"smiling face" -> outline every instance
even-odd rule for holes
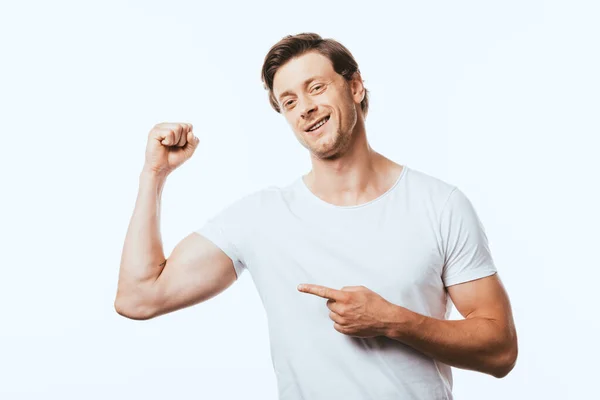
[[[351,81],[347,81],[340,74],[336,73],[330,60],[316,51],[310,51],[298,57],[293,58],[278,69],[273,80],[273,94],[279,105],[281,112],[286,118],[299,142],[315,156],[322,159],[333,159],[343,154],[351,143],[358,119],[362,117],[360,105],[364,95],[364,88],[358,73]]]

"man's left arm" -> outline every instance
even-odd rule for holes
[[[515,365],[518,351],[516,332],[508,296],[498,276],[494,275],[450,286],[447,289],[457,309],[464,316],[463,320],[442,320],[422,315],[388,301],[377,293],[363,286],[348,286],[338,290],[314,284],[300,284],[297,290],[328,299],[326,305],[330,310],[329,316],[334,322],[333,328],[343,334],[356,337],[366,337],[385,336],[403,343],[432,358],[451,366],[483,372],[499,378],[506,376]]]
[[[486,373],[499,378],[506,376],[515,365],[518,352],[517,337],[509,298],[499,277],[495,275],[451,286],[446,289],[457,309],[465,319],[459,320],[442,320],[415,313],[403,307],[388,303],[384,306],[382,327],[383,335],[408,345],[430,357],[452,366]]]
[[[314,284],[302,284],[298,290],[328,299],[327,305],[336,330],[344,334],[359,337],[385,336],[406,344],[432,358],[451,366],[483,372],[499,378],[507,375],[515,365],[517,354],[517,337],[509,299],[494,266],[485,232],[472,204],[463,192],[456,188],[450,194],[440,214],[439,238],[444,261],[440,277],[455,306],[465,319],[459,320],[444,320],[422,315],[388,301],[365,286],[349,286],[338,290]]]

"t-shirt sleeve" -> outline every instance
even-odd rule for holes
[[[249,221],[252,211],[250,208],[250,196],[246,196],[225,207],[205,222],[196,232],[212,242],[224,252],[232,261],[238,279],[245,268],[244,258],[242,252],[249,228],[250,221]]]
[[[496,274],[497,270],[492,258],[484,228],[471,202],[462,191],[455,187],[447,199],[440,216],[440,232],[444,254],[444,264],[442,274],[442,279],[446,287]]]

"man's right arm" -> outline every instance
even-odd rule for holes
[[[232,260],[216,245],[198,233],[192,233],[179,242],[168,259],[165,257],[160,232],[160,206],[162,191],[169,173],[192,154],[198,142],[191,132],[191,124],[158,124],[150,133],[146,157],[146,163],[139,178],[139,190],[133,214],[127,232],[121,258],[117,292],[114,304],[115,309],[119,314],[132,319],[148,319],[202,302],[220,293],[232,284],[237,278]],[[184,141],[186,135],[195,142]],[[169,154],[166,146],[176,151]]]
[[[119,314],[132,319],[148,319],[202,302],[222,292],[237,279],[232,260],[221,249],[198,233],[192,233],[179,242],[168,259],[165,259],[159,228],[160,218],[160,197],[166,179],[144,172],[140,176],[140,187],[134,212],[127,232],[121,260],[117,293],[114,305]]]

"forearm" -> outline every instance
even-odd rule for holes
[[[386,336],[410,346],[432,358],[455,367],[479,371],[498,377],[503,377],[513,368],[516,358],[515,338],[510,337],[510,333],[503,330],[501,324],[491,319],[476,317],[459,320],[441,320],[421,315],[402,307],[392,305],[393,309],[388,315],[392,316],[385,326],[384,331]]]
[[[139,177],[139,189],[134,211],[129,224],[123,248],[120,267],[117,300],[128,303],[138,292],[142,284],[155,281],[165,266],[165,258],[160,231],[160,206],[162,190],[166,181],[166,176],[158,176],[143,169]]]

